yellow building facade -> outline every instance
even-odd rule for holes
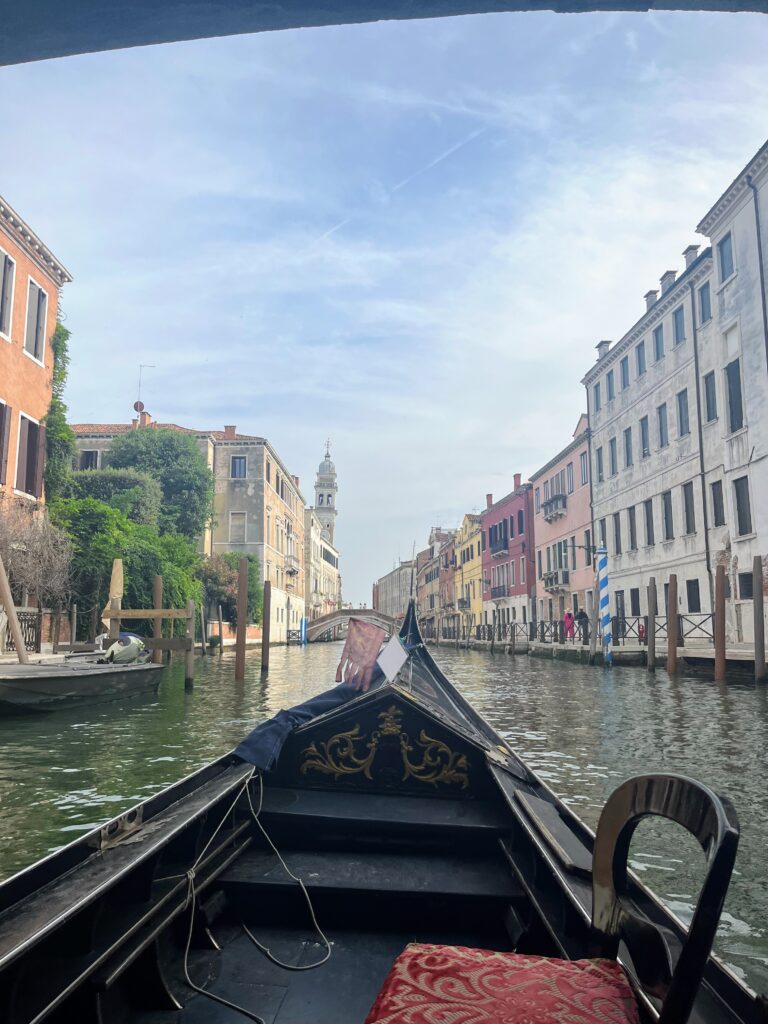
[[[462,636],[467,636],[474,632],[475,627],[482,622],[483,600],[482,556],[482,539],[481,516],[473,514],[466,514],[457,532],[455,540],[455,586],[456,602]]]

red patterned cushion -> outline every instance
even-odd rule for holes
[[[631,988],[620,966],[611,960],[588,960],[570,961],[469,948],[424,944],[410,944],[396,960],[366,1020],[366,1024],[597,1024],[639,1024],[639,1015]]]

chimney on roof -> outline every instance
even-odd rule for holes
[[[656,302],[658,298],[658,290],[649,290],[644,296],[645,301],[646,305],[646,311],[650,310]]]
[[[607,354],[611,344],[611,340],[600,340],[596,346],[598,354],[598,360],[602,359]]]
[[[486,496],[486,506],[487,508],[491,508],[493,504],[493,497],[492,493],[487,493]]]
[[[149,426],[154,422],[151,416],[147,411],[142,410],[139,414],[139,420],[138,427],[145,427]]]
[[[667,270],[662,276],[660,280],[661,286],[661,294],[663,295],[674,285],[677,271],[673,270]]]
[[[236,425],[224,425],[224,439],[234,440],[236,437]]]
[[[687,269],[694,261],[697,257],[700,246],[698,245],[691,244],[682,252],[685,259],[685,265]]]
[[[297,489],[300,489],[300,486],[299,477],[295,475],[292,475],[292,479]]]
[[[514,489],[516,490],[520,488],[521,484],[521,473],[514,473]]]

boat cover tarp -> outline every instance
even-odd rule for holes
[[[361,695],[358,687],[349,683],[344,682],[326,691],[295,707],[281,710],[271,719],[257,726],[238,746],[233,752],[235,756],[256,766],[258,770],[267,771],[273,768],[290,733],[296,728],[315,718],[334,710],[348,701]],[[382,672],[375,672],[370,689],[378,687],[385,681]]]

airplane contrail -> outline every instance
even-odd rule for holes
[[[474,131],[402,180],[388,190],[388,195],[392,195],[403,188],[419,176],[436,166],[473,141],[487,132],[490,128],[484,127]],[[316,238],[315,243],[325,240],[355,219],[351,216],[341,221]]]
[[[423,173],[431,169],[468,144],[488,131],[488,127],[484,127],[473,132],[464,139],[460,141],[395,185],[390,191],[391,194],[399,190]]]

